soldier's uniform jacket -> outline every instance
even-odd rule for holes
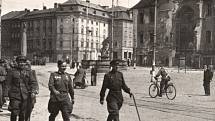
[[[109,92],[106,99],[107,102],[118,101],[116,102],[122,103],[123,101],[122,88],[126,93],[130,93],[130,90],[125,83],[124,78],[122,73],[118,71],[114,72],[110,72],[106,74],[105,74],[102,87],[100,94],[100,100],[104,100],[105,94],[106,89],[109,89]]]
[[[65,72],[66,73],[62,73],[58,71],[58,72],[51,73],[49,81],[49,89],[51,93],[50,96],[50,101],[54,102],[61,101],[68,101],[69,99],[68,92],[70,95],[72,100],[73,98],[74,100],[74,92],[72,84],[72,82],[71,78],[69,74]],[[57,94],[54,92],[59,91],[60,93],[61,94]]]
[[[5,68],[2,66],[0,66],[0,83],[4,81],[5,81],[7,73]]]
[[[24,100],[28,98],[29,94],[30,93],[34,93],[38,92],[38,83],[35,77],[31,71],[29,70],[23,70],[16,68],[12,69],[14,70],[9,71],[6,78],[6,82],[8,95],[10,99],[15,99],[20,100],[24,99]]]

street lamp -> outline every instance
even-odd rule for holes
[[[151,77],[151,81],[152,81],[155,74],[155,45],[157,37],[157,6],[158,2],[159,1],[155,0],[155,12],[154,19],[155,17],[154,22],[155,20],[154,25],[154,34],[153,49],[153,53],[152,64]]]
[[[114,34],[113,30],[114,22],[114,0],[112,0],[112,9],[111,13],[112,11],[111,22],[111,44],[110,49],[111,47],[111,54],[110,52],[111,56],[110,54],[110,60],[113,60],[113,43],[114,39],[113,34]]]

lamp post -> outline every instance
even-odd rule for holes
[[[111,50],[110,55],[111,53],[110,57],[110,60],[113,60],[113,44],[114,38],[113,34],[114,34],[113,30],[114,22],[114,0],[112,0],[112,9],[111,13],[112,11],[111,22],[111,47],[110,45]]]
[[[86,44],[85,49],[84,60],[87,60],[87,43],[89,31],[89,29],[88,25],[89,19],[88,15],[89,13],[88,8],[89,10],[88,6],[89,7],[90,0],[86,0],[87,4],[86,15]],[[89,43],[88,42],[88,44],[89,44]]]
[[[155,0],[155,8],[154,23],[154,34],[153,47],[153,51],[152,66],[151,75],[152,77],[151,79],[152,81],[155,74],[155,45],[157,37],[157,6],[158,2],[159,1]]]

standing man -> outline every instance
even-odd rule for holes
[[[97,76],[97,67],[95,66],[93,66],[91,70],[91,86],[96,86]]]
[[[3,59],[0,59],[0,112],[3,112],[2,107],[4,103],[4,88],[5,84],[3,83],[5,83],[6,75],[6,73],[7,75],[6,70],[4,66],[5,62]]]
[[[109,113],[107,120],[108,121],[119,121],[119,110],[120,110],[123,103],[123,98],[122,91],[123,89],[126,93],[130,94],[130,98],[132,95],[132,94],[130,90],[125,83],[124,78],[122,73],[117,70],[118,68],[118,62],[116,60],[110,61],[111,71],[106,74],[105,74],[102,87],[100,93],[100,104],[102,104],[103,106],[104,100],[106,89],[109,89],[109,92],[106,99],[107,103],[107,109]]]
[[[213,77],[212,66],[208,66],[208,68],[205,64],[204,69],[205,67],[204,73],[203,86],[205,91],[205,95],[208,96],[210,96],[210,83]]]
[[[16,61],[18,65],[7,74],[7,79],[6,77],[7,82],[7,86],[9,101],[10,99],[8,110],[11,112],[10,121],[17,121],[17,116],[19,117],[18,121],[25,121],[26,117],[26,114],[29,98],[34,98],[36,95],[38,91],[38,84],[36,79],[35,79],[33,74],[28,70],[26,70],[26,62],[27,60],[25,56],[17,56]]]
[[[48,105],[48,110],[50,114],[49,119],[49,121],[55,121],[55,119],[59,112],[60,110],[62,113],[63,121],[70,121],[70,117],[69,116],[72,111],[72,107],[74,103],[74,92],[72,84],[72,81],[69,74],[65,72],[67,64],[66,63],[66,62],[59,60],[57,64],[58,66],[58,71],[53,73],[52,72],[50,76],[49,83],[50,97]],[[69,96],[70,93],[70,98]],[[70,99],[71,97],[71,101]]]

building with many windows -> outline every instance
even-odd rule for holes
[[[54,8],[48,9],[44,6],[42,10],[35,9],[32,11],[27,10],[23,11],[14,11],[7,14],[2,17],[2,44],[3,42],[2,49],[3,56],[10,56],[19,55],[20,51],[22,34],[22,26],[25,22],[27,26],[27,56],[31,57],[38,56],[47,57],[51,62],[55,61],[59,59],[64,59],[68,57],[73,60],[79,62],[84,59],[89,60],[94,60],[99,59],[100,55],[100,50],[102,47],[102,43],[104,39],[108,37],[108,22],[110,17],[108,13],[102,6],[96,5],[92,3],[83,1],[75,0],[69,0],[64,3],[60,4],[55,3]]]
[[[115,7],[107,9],[110,15],[111,15],[113,11],[113,46],[113,58],[116,59],[126,60],[128,59],[133,60],[133,23],[132,17],[127,8],[120,6],[115,6]],[[110,30],[109,33],[110,41],[112,38],[112,22],[110,19],[109,30]]]
[[[210,64],[214,65],[215,63],[215,22],[214,18],[215,14],[215,2],[212,0],[158,0],[157,21],[157,40],[155,41],[156,55],[156,64],[161,65],[172,66],[180,64],[178,63],[183,63],[188,66],[193,67],[200,68],[204,64]],[[152,59],[152,51],[154,40],[154,36],[155,10],[154,6],[155,6],[154,0],[153,1],[147,0],[142,0],[132,8],[134,24],[134,40],[136,43],[136,49],[137,65],[151,65]]]

